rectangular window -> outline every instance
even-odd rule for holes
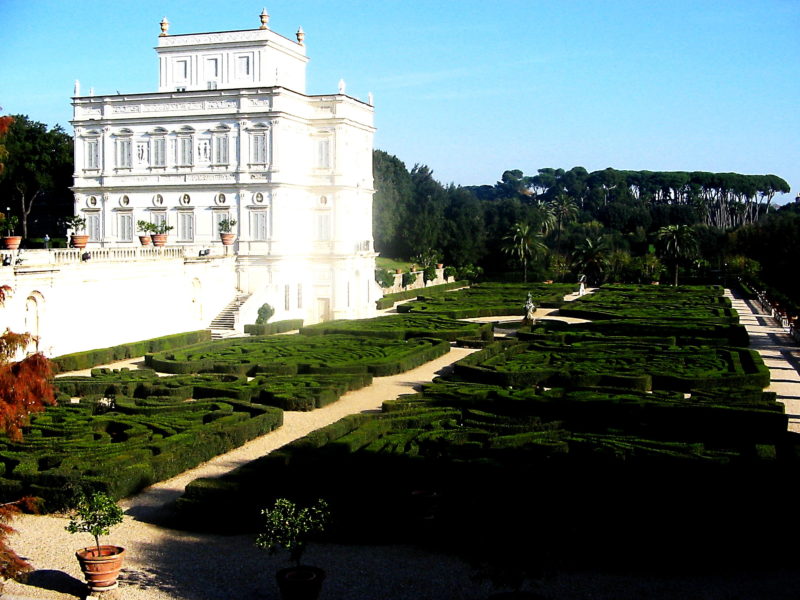
[[[89,236],[90,241],[102,241],[102,236],[101,219],[99,213],[90,213],[85,215],[87,220],[86,231]]]
[[[270,215],[268,210],[258,210],[251,213],[251,233],[253,241],[266,241],[270,239],[270,223],[269,221]]]
[[[250,60],[250,56],[238,56],[236,60],[237,78],[249,78],[251,69]]]
[[[177,166],[191,166],[193,163],[193,146],[191,137],[181,137],[178,141],[178,145]]]
[[[116,139],[116,164],[117,168],[131,168],[132,164],[132,141],[128,138]]]
[[[153,212],[151,215],[151,222],[155,225],[159,225],[167,223],[167,217],[166,212]]]
[[[268,139],[266,133],[253,134],[252,138],[251,164],[266,164],[269,162],[268,151]]]
[[[90,139],[85,142],[86,155],[85,153],[85,169],[100,169],[99,144],[99,139]]]
[[[175,80],[180,81],[184,81],[188,79],[188,60],[177,60],[175,63],[175,70],[174,72]]]
[[[210,58],[206,60],[206,74],[207,78],[211,79],[215,79],[219,77],[219,62],[217,58]]]
[[[331,237],[331,216],[329,212],[319,212],[316,216],[316,241],[330,241]]]
[[[178,240],[184,242],[192,242],[194,239],[194,212],[180,212],[178,216]]]
[[[122,213],[118,215],[119,239],[121,241],[129,242],[133,240],[133,215],[130,213]]]
[[[286,284],[288,285],[283,286],[285,287],[284,292],[284,300],[285,310],[290,310],[290,285]]]
[[[228,212],[218,211],[214,211],[213,216],[212,236],[215,238],[219,237],[220,233],[219,225],[220,221],[230,219],[230,215]]]
[[[297,308],[302,308],[303,304],[303,292],[302,283],[298,283],[297,286]]]
[[[317,166],[320,168],[331,168],[330,141],[331,140],[326,138],[318,141],[317,148]]]
[[[166,166],[166,140],[162,137],[158,137],[151,140],[151,150],[152,166],[157,167],[162,167]]]
[[[214,135],[212,142],[212,160],[213,164],[224,165],[228,164],[229,161],[228,156],[228,149],[229,147],[227,135]]]

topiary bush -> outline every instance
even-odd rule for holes
[[[269,304],[265,303],[258,309],[256,323],[258,325],[262,325],[266,324],[275,312],[274,308]]]

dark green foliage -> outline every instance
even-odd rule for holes
[[[64,355],[50,359],[55,373],[77,370],[81,370],[108,363],[141,356],[150,353],[173,349],[210,340],[211,336],[209,329],[176,334],[105,348]]]
[[[407,287],[415,283],[417,278],[416,273],[411,272],[407,272],[402,274],[402,283],[403,287]]]
[[[661,318],[650,337],[631,337],[578,325],[553,322],[533,328],[530,341],[506,340],[491,344],[457,363],[454,373],[423,386],[423,392],[386,402],[380,415],[353,415],[216,480],[197,480],[178,503],[188,526],[209,527],[206,516],[212,507],[222,515],[212,526],[222,530],[254,530],[259,506],[277,497],[328,498],[337,517],[333,536],[344,542],[429,542],[462,552],[479,538],[491,554],[498,548],[515,548],[529,556],[533,538],[543,560],[636,563],[640,560],[695,560],[711,551],[716,557],[739,561],[752,546],[763,557],[764,541],[778,538],[780,519],[770,508],[771,499],[786,494],[799,457],[797,440],[786,432],[787,416],[773,393],[762,392],[769,376],[758,355],[744,348],[723,345],[724,333],[707,346],[692,328],[712,339],[708,331],[736,323],[736,316],[717,288],[680,290],[652,287],[603,289],[596,310],[614,315],[606,321],[620,330],[630,326],[624,310],[647,312],[661,305]],[[646,317],[629,320],[644,329]]]
[[[257,314],[256,325],[266,325],[270,318],[274,315],[275,311],[273,307],[267,303],[264,303],[258,310]]]
[[[267,335],[283,333],[290,331],[299,330],[303,324],[303,319],[289,319],[270,323],[258,324],[248,324],[244,326],[244,332],[253,335]]]
[[[375,270],[375,280],[381,288],[389,288],[393,286],[395,281],[395,277],[393,273],[386,269],[379,269],[381,268]]]
[[[370,373],[376,376],[395,374],[417,366],[449,351],[449,345],[444,341],[427,338],[414,338],[407,341],[337,335],[315,336],[294,335],[290,336],[273,336],[230,339],[192,346],[176,352],[167,352],[146,356],[148,366],[160,372],[180,374],[210,372],[246,375],[269,373],[289,375],[297,373]]]
[[[525,312],[524,307],[528,293],[531,293],[534,303],[541,307],[558,307],[564,304],[564,296],[578,289],[575,284],[546,284],[542,283],[520,284],[481,283],[462,290],[429,297],[428,290],[421,291],[417,301],[400,305],[396,308],[400,313],[423,314],[436,314],[455,319],[489,316],[514,315],[524,316]]]
[[[376,302],[376,306],[378,310],[389,308],[399,301],[416,298],[422,290],[409,290],[386,295]],[[463,280],[442,284],[425,288],[424,292],[426,295],[437,294],[445,291],[467,286],[470,282]]]
[[[170,477],[272,430],[282,424],[282,411],[277,408],[226,398],[187,401],[186,388],[176,395],[133,398],[125,396],[105,397],[98,395],[84,395],[77,404],[66,402],[32,418],[23,442],[14,442],[4,439],[0,442],[0,459],[5,467],[0,487],[3,499],[10,493],[32,493],[45,499],[49,511],[71,503],[70,495],[77,487],[104,491],[116,499],[127,496],[153,483]]]
[[[432,337],[452,341],[463,336],[473,336],[483,339],[492,339],[492,326],[488,323],[470,323],[451,319],[437,315],[398,314],[368,319],[330,321],[302,328],[300,333],[306,335],[318,335],[343,334],[394,339],[408,339],[414,337]]]

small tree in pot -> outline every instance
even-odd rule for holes
[[[89,237],[85,232],[87,222],[86,218],[76,215],[65,218],[64,221],[68,229],[72,230],[70,245],[75,248],[79,248],[81,249],[86,247]]]
[[[142,246],[146,246],[150,245],[152,241],[151,234],[154,233],[156,227],[154,224],[144,220],[137,220],[137,228],[141,235],[139,235],[140,242]]]
[[[105,591],[117,587],[117,579],[125,552],[124,548],[111,545],[100,545],[99,536],[109,534],[110,528],[122,522],[123,512],[113,499],[103,492],[95,492],[90,496],[80,495],[73,516],[65,529],[71,533],[89,533],[95,538],[95,545],[77,550],[76,555],[91,591]]]
[[[265,520],[264,531],[258,535],[255,542],[256,546],[273,554],[282,549],[288,551],[290,560],[294,562],[294,566],[279,570],[277,574],[278,586],[284,600],[315,600],[319,595],[326,572],[317,567],[301,565],[301,559],[310,537],[323,531],[330,518],[327,503],[320,498],[313,506],[301,508],[288,499],[278,498],[271,509],[262,510]]]
[[[166,244],[168,232],[175,228],[167,224],[165,220],[160,223],[154,224],[152,229],[151,229],[153,245],[157,247],[162,247]]]
[[[234,219],[227,218],[219,221],[218,226],[221,240],[224,245],[231,245],[235,238],[235,234],[232,230],[237,223],[238,222]]]

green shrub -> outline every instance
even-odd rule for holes
[[[190,345],[210,340],[210,330],[195,331],[165,336],[111,347],[92,350],[64,355],[51,359],[51,364],[55,373],[77,370],[81,370],[108,363],[142,356],[147,353],[158,352]]]
[[[416,273],[412,272],[407,272],[402,274],[402,283],[403,287],[407,287],[413,285],[416,281],[417,277]]]
[[[274,314],[276,310],[267,303],[264,303],[258,310],[257,314],[256,325],[265,325]]]
[[[379,268],[375,270],[375,280],[381,288],[389,288],[393,286],[395,281],[394,273],[393,273],[386,269],[381,269]]]

